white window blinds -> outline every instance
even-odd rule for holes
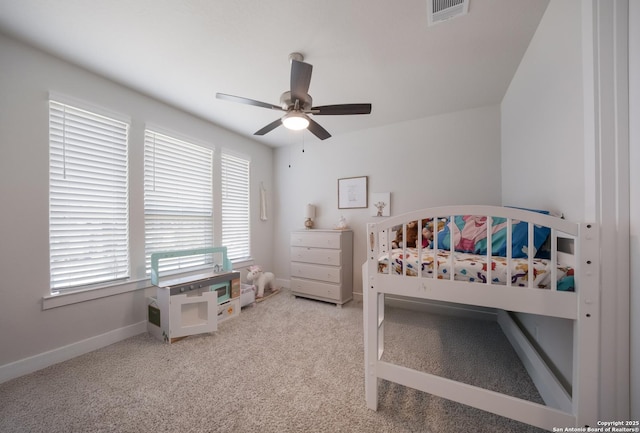
[[[221,157],[222,207],[222,245],[226,246],[229,258],[234,261],[250,258],[250,188],[250,161],[245,158],[223,152]]]
[[[213,150],[164,135],[146,129],[145,134],[144,205],[145,219],[145,248],[147,273],[150,273],[150,256],[152,252],[174,251],[208,247],[213,246],[212,186],[213,176]],[[177,259],[173,262],[163,262],[163,269],[181,269],[204,264],[205,258],[200,255]]]
[[[128,212],[128,168],[127,149],[129,124],[51,100],[49,105],[50,174],[49,183],[50,284],[52,293],[67,291],[83,286],[113,281],[129,277]]]

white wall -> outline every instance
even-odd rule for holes
[[[547,209],[563,213],[568,220],[581,221],[584,217],[584,176],[582,55],[580,0],[563,0],[550,2],[501,104],[502,130],[502,204]],[[572,381],[572,321],[551,319],[520,313],[519,318],[544,351],[549,354],[556,368],[566,384]]]
[[[559,0],[550,2],[545,14],[502,103],[502,117],[503,203],[508,204],[524,204],[562,211],[568,219],[601,222],[600,297],[599,419],[625,419],[629,413],[629,346],[636,347],[638,340],[637,323],[629,334],[627,246],[628,214],[627,120],[626,17],[627,0],[613,2],[596,0]],[[571,370],[570,360],[571,336],[569,324],[561,325],[536,316],[520,315],[521,320],[532,335],[538,334],[538,343],[568,380]],[[534,170],[514,170],[521,155],[530,153],[532,149],[544,150],[556,156],[542,176]],[[631,376],[637,380],[638,369],[637,364],[631,367]],[[533,158],[537,163],[545,162],[539,158]]]
[[[131,221],[131,254],[144,254],[144,232],[142,206],[143,131],[147,121],[193,139],[235,150],[252,157],[252,249],[256,260],[271,267],[271,253],[273,214],[267,222],[260,222],[258,203],[260,182],[272,191],[272,149],[254,141],[243,138],[190,115],[36,50],[0,34],[0,57],[3,63],[0,78],[0,199],[2,206],[0,218],[0,371],[10,375],[6,368],[27,358],[53,351],[106,334],[118,339],[118,330],[131,328],[134,333],[137,325],[146,321],[145,289],[42,311],[42,297],[49,294],[48,237],[48,93],[52,91],[71,96],[131,117],[130,143]],[[133,277],[144,277],[144,268],[132,269]]]
[[[369,192],[391,192],[391,215],[432,206],[458,204],[500,204],[500,118],[498,105],[426,118],[359,132],[322,141],[306,138],[303,153],[301,144],[278,149],[275,154],[274,167],[276,189],[275,268],[276,278],[289,279],[289,231],[303,227],[303,209],[308,202],[317,205],[316,228],[332,228],[343,214],[354,233],[354,291],[360,300],[362,291],[361,266],[365,261],[365,237],[366,223],[375,220],[369,209],[337,209],[337,179],[345,177],[368,176]]]
[[[568,219],[581,220],[584,212],[583,122],[582,99],[582,72],[580,0],[551,1],[527,50],[502,102],[502,196],[504,204],[556,210],[563,212]]]

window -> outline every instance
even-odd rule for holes
[[[128,169],[127,148],[129,124],[52,100],[49,104],[49,132],[50,154],[49,198],[50,286],[53,294],[85,286],[129,278],[128,212]]]
[[[250,160],[223,151],[221,159],[222,213],[222,245],[227,247],[228,257],[233,261],[248,259],[250,255],[250,197],[249,192],[250,170]]]
[[[150,255],[154,252],[183,250],[213,246],[213,194],[212,190],[213,178],[213,150],[164,135],[146,129],[145,134],[144,202],[146,271],[150,274]],[[166,270],[189,268],[204,263],[205,257],[191,256],[163,262]]]

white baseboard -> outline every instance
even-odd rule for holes
[[[52,365],[59,363],[112,344],[147,331],[147,320],[121,328],[58,348],[4,365],[0,366],[0,383],[31,373]]]
[[[520,358],[546,405],[560,410],[567,413],[572,413],[572,402],[571,397],[553,373],[517,324],[509,314],[502,310],[498,310],[498,322],[509,341]]]
[[[280,287],[289,289],[291,287],[289,279],[276,278],[275,280],[275,284]]]

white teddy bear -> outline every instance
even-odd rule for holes
[[[250,266],[247,275],[247,281],[253,281],[257,286],[257,292],[256,297],[261,299],[264,295],[265,288],[270,288],[273,290],[275,290],[274,282],[275,278],[273,273],[269,272],[263,272],[260,266]]]

